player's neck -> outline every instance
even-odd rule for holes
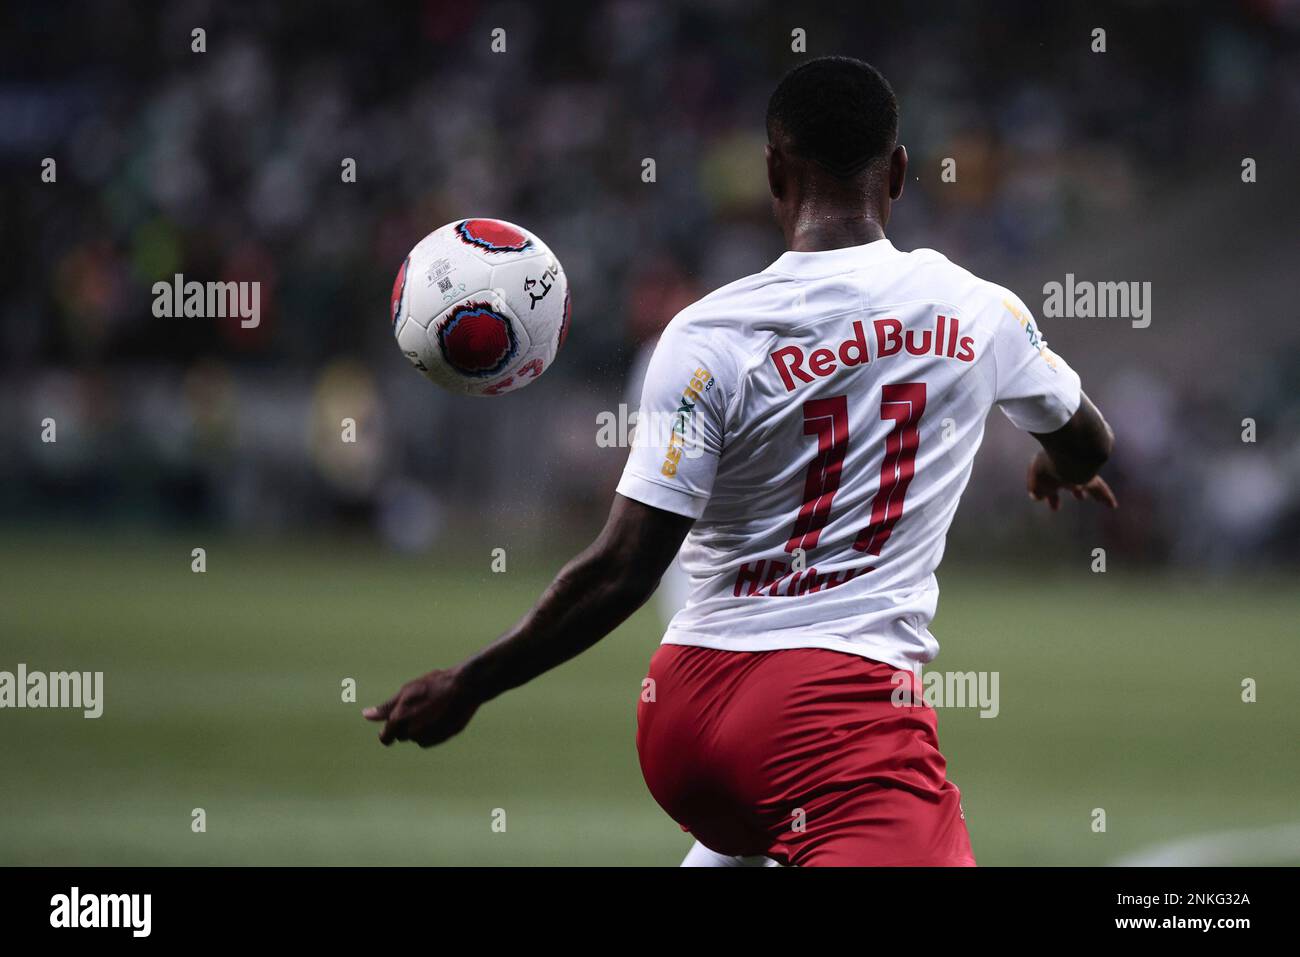
[[[816,210],[801,210],[799,215],[784,229],[787,249],[797,252],[815,252],[867,244],[885,238],[884,228],[878,221],[862,213],[849,214]]]

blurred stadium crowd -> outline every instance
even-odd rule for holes
[[[736,0],[538,4],[459,1],[403,5],[122,3],[79,6],[17,1],[0,12],[0,216],[4,222],[0,310],[0,522],[219,526],[263,535],[349,527],[416,551],[485,527],[524,536],[591,523],[606,506],[625,453],[597,446],[597,413],[619,407],[637,352],[679,308],[712,288],[764,267],[782,251],[765,199],[762,120],[770,88],[803,55],[791,52],[791,30],[806,30],[808,54],[846,53],[874,61],[897,87],[914,174],[890,231],[896,246],[928,246],[1015,290],[1039,313],[1044,283],[1065,277],[1153,282],[1153,325],[1141,330],[1122,320],[1044,320],[1047,337],[1070,360],[1121,436],[1111,475],[1126,508],[1107,520],[1106,537],[1138,560],[1223,566],[1300,558],[1300,365],[1295,316],[1295,133],[1300,115],[1299,3],[861,4],[819,8]],[[554,370],[523,393],[489,401],[441,395],[406,364],[392,341],[386,307],[393,274],[410,246],[438,224],[471,214],[508,218],[537,231],[563,261],[574,293],[574,329]],[[1034,557],[1050,545],[1019,484],[1030,446],[1002,426],[993,428],[953,539],[954,553]],[[190,279],[261,281],[262,323],[153,317],[151,285],[178,272]],[[340,442],[342,417],[357,419],[358,443]],[[1259,183],[1242,183],[1242,158],[1257,159]],[[57,182],[40,182],[43,158],[57,160]],[[957,159],[957,182],[940,181],[943,158]],[[494,27],[506,29],[506,52],[489,50]],[[1242,442],[1243,418],[1257,421],[1258,442]],[[41,442],[43,419],[57,422],[57,443]],[[206,53],[191,52],[194,28],[206,30]],[[1106,29],[1106,53],[1092,51],[1094,27]],[[356,183],[341,178],[344,158],[356,160]],[[643,159],[655,159],[655,182],[643,182]]]

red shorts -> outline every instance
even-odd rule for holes
[[[671,817],[711,850],[728,855],[764,855],[795,866],[974,866],[957,786],[946,780],[946,763],[938,748],[936,714],[930,706],[898,706],[890,699],[903,681],[922,700],[914,675],[859,656],[821,649],[738,652],[662,644],[651,661],[649,679],[638,707],[637,745],[644,778],[653,796]]]

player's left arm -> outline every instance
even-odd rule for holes
[[[1116,509],[1117,501],[1107,482],[1098,473],[1113,451],[1114,433],[1096,406],[1083,391],[1078,374],[1057,354],[1050,349],[1028,308],[1017,296],[1000,287],[994,287],[993,344],[997,403],[1014,425],[1033,435],[1043,448],[1032,458],[1027,477],[1028,492],[1033,499],[1046,502],[1053,511],[1059,510],[1062,491],[1082,500],[1091,500]]]
[[[462,731],[480,705],[581,653],[616,628],[650,597],[678,551],[695,519],[641,503],[617,493],[605,526],[594,542],[565,566],[531,610],[497,641],[455,667],[431,672],[404,685],[388,702],[362,712],[368,720],[384,722],[379,741],[386,745],[408,739],[426,748],[440,743]]]
[[[1035,501],[1045,501],[1054,512],[1059,509],[1061,492],[1068,491],[1077,499],[1095,501],[1113,509],[1118,507],[1117,499],[1106,481],[1098,473],[1110,456],[1114,445],[1114,433],[1099,410],[1086,394],[1080,393],[1080,406],[1064,426],[1049,433],[1031,433],[1042,447],[1031,461],[1027,477],[1027,490]]]

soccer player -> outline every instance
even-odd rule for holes
[[[783,78],[768,105],[766,161],[773,209],[789,250],[764,271],[724,287],[678,313],[662,335],[645,379],[637,435],[606,525],[593,544],[565,566],[535,606],[500,639],[459,665],[414,679],[365,717],[384,723],[379,740],[435,745],[462,731],[479,706],[589,648],[645,602],[679,549],[692,589],[653,658],[638,708],[637,746],[646,783],[659,804],[703,845],[720,855],[760,855],[791,865],[973,865],[958,789],[947,780],[932,708],[925,706],[915,671],[935,657],[936,566],[993,405],[1042,444],[1027,471],[1028,494],[1057,510],[1063,493],[1116,506],[1109,487],[1097,474],[1112,449],[1113,434],[1065,361],[1049,350],[1027,307],[1010,291],[980,279],[931,250],[901,252],[884,237],[892,205],[903,192],[908,154],[897,142],[898,106],[886,79],[864,62],[838,57],[809,60]],[[920,706],[897,705],[901,688]]]

